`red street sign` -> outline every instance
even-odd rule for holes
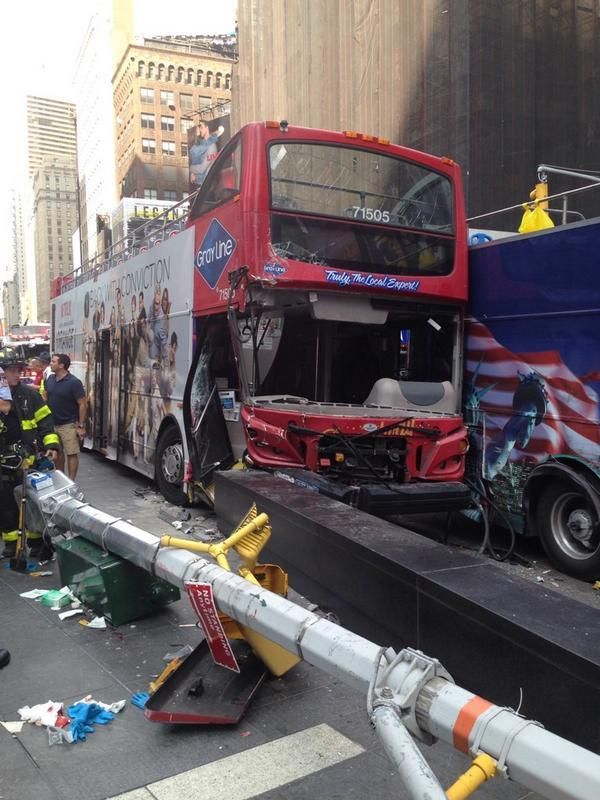
[[[185,584],[193,607],[197,614],[215,663],[226,668],[239,673],[240,669],[230,644],[218,615],[213,596],[212,585],[207,583],[197,583],[189,582]]]

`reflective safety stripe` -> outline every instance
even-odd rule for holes
[[[2,533],[2,538],[4,542],[8,542],[17,541],[19,536],[19,531],[15,530],[11,531]]]
[[[42,534],[38,532],[28,531],[26,533],[28,541],[29,540],[35,540],[40,539],[42,538]]]
[[[464,704],[459,713],[453,727],[453,744],[456,749],[464,753],[469,753],[469,737],[477,720],[481,714],[489,709],[492,705],[490,702],[478,696],[473,696],[468,702]]]
[[[43,437],[43,444],[46,446],[52,445],[54,444],[58,446],[60,442],[59,436],[55,433],[50,433]]]
[[[51,412],[47,405],[42,405],[34,414],[34,419],[38,422],[48,416]]]
[[[37,422],[34,420],[27,420],[23,419],[22,422],[22,429],[25,430],[32,430],[37,429]]]

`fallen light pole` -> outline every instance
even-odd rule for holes
[[[218,608],[236,621],[367,696],[368,714],[411,797],[417,800],[457,800],[468,796],[479,784],[497,772],[550,800],[598,800],[600,796],[600,756],[549,732],[507,708],[499,707],[455,685],[438,661],[408,647],[397,654],[390,648],[381,647],[187,550],[161,546],[159,538],[74,498],[71,485],[63,489],[29,497],[41,512],[52,534],[63,532],[77,534],[182,589],[189,583],[210,583]],[[473,766],[446,794],[408,732],[418,740],[431,744],[439,738],[474,758]]]

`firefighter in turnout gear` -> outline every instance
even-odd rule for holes
[[[14,557],[19,536],[19,509],[14,493],[15,487],[20,484],[23,469],[27,469],[42,453],[54,463],[59,451],[59,438],[55,431],[51,412],[38,391],[20,382],[20,374],[23,364],[14,350],[6,348],[0,350],[0,367],[3,372],[0,378],[0,530],[4,544],[3,557]],[[33,556],[39,555],[42,545],[42,532],[27,531],[27,540]],[[12,395],[10,405],[7,399],[8,394]]]

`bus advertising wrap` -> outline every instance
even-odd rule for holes
[[[88,403],[86,437],[97,448],[99,439],[104,440],[101,448],[108,457],[116,458],[119,447],[119,460],[151,475],[159,425],[166,414],[171,414],[179,420],[191,345],[191,313],[193,246],[193,230],[187,230],[163,243],[159,250],[152,248],[104,272],[83,274],[79,283],[56,299],[55,330],[56,351],[71,354],[72,370],[84,383]]]

